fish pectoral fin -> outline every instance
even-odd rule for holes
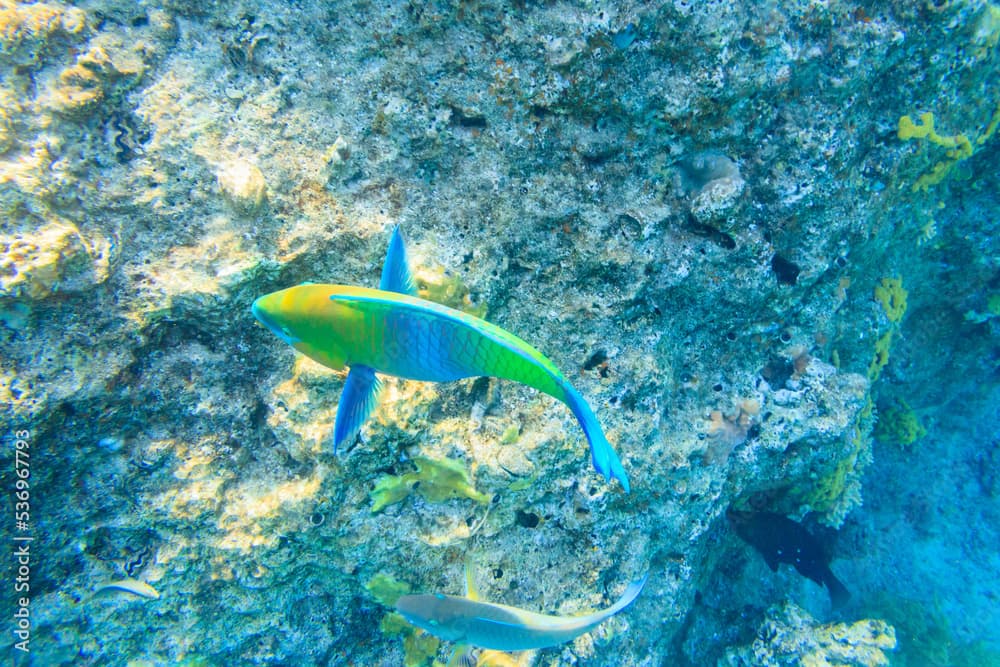
[[[408,262],[404,241],[398,224],[394,229],[389,245],[380,280],[379,289],[408,295],[416,297],[417,291]]]
[[[382,385],[375,372],[370,366],[354,365],[349,372],[338,405],[334,431],[334,453],[343,442],[356,434],[375,408]]]
[[[762,552],[765,561],[772,572],[777,572],[780,562],[778,558],[777,554],[764,553]]]
[[[451,658],[447,664],[447,667],[466,667],[470,665],[475,666],[477,661],[473,652],[475,650],[470,645],[464,644],[459,644],[454,649]]]
[[[826,586],[828,590],[833,608],[836,609],[842,607],[849,601],[851,594],[844,585],[833,573],[828,567],[823,578],[823,582]]]

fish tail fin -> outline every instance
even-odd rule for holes
[[[620,597],[614,604],[607,608],[585,616],[574,618],[576,627],[591,629],[623,610],[635,601],[642,590],[648,578],[648,572],[640,578],[631,582]]]
[[[847,603],[851,596],[850,592],[829,569],[825,574],[824,578],[824,582],[828,590],[831,600],[832,607],[835,609],[842,607]]]
[[[628,477],[619,457],[606,438],[598,421],[586,402],[578,392],[570,386],[565,386],[566,402],[580,423],[588,440],[591,451],[593,464],[596,470],[609,480],[613,478],[618,479],[625,491],[630,492],[630,486]]]
[[[647,572],[641,577],[631,582],[616,603],[607,610],[612,615],[622,610],[630,605],[639,595],[648,579],[649,573]]]

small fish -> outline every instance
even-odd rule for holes
[[[393,232],[378,289],[328,284],[304,284],[259,297],[252,306],[253,315],[279,338],[312,359],[335,370],[350,368],[340,399],[334,429],[334,449],[354,435],[375,408],[382,383],[377,373],[413,380],[443,382],[478,376],[493,376],[523,383],[566,403],[579,422],[589,442],[594,466],[606,479],[617,478],[627,493],[630,487],[626,472],[585,400],[547,357],[518,337],[480,318],[418,297],[406,258],[404,240],[398,227]]]
[[[109,582],[99,586],[95,589],[93,594],[95,597],[102,594],[114,592],[125,592],[136,596],[154,600],[160,598],[160,593],[149,584],[135,579],[126,579]]]
[[[850,599],[850,594],[843,584],[838,580],[829,567],[830,560],[819,542],[800,524],[782,515],[769,512],[742,512],[730,510],[727,514],[737,534],[760,553],[771,570],[776,572],[780,563],[790,564],[802,575],[827,588],[834,608],[842,607]]]
[[[624,28],[614,34],[612,38],[612,42],[615,48],[622,50],[628,49],[638,36],[638,27],[633,23],[628,23]]]
[[[631,583],[617,602],[604,610],[583,616],[569,617],[540,614],[514,607],[479,601],[471,585],[467,569],[467,597],[440,594],[404,595],[397,600],[396,609],[408,622],[444,640],[489,649],[504,651],[518,651],[542,648],[562,644],[590,631],[631,604],[642,590],[648,575]]]

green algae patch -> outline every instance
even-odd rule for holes
[[[436,655],[441,642],[435,637],[421,631],[415,631],[407,636],[403,641],[404,653],[404,667],[420,667],[427,664],[429,660],[433,659]]]
[[[394,607],[395,604],[399,597],[410,593],[411,589],[410,585],[404,582],[401,582],[390,576],[382,573],[378,573],[364,585],[367,591],[368,590],[379,603],[387,607]]]
[[[392,611],[383,617],[379,626],[380,631],[387,636],[401,636],[403,640],[403,664],[407,667],[422,667],[432,662],[437,653],[441,642],[436,638],[408,624],[403,617]]]
[[[448,274],[443,268],[439,267],[435,269],[423,269],[415,276],[418,290],[418,296],[424,299],[466,312],[480,318],[485,317],[487,308],[485,304],[474,304],[471,298],[471,290],[460,277]]]
[[[520,438],[520,428],[516,425],[510,425],[503,432],[500,439],[500,444],[507,445],[515,443]]]
[[[880,411],[874,430],[874,436],[881,442],[891,442],[903,447],[907,447],[928,434],[926,428],[922,425],[914,411],[906,402],[901,399]]]
[[[384,476],[378,480],[370,494],[373,502],[372,512],[377,513],[389,505],[400,502],[414,491],[418,493],[426,500],[433,503],[442,502],[454,498],[467,498],[482,503],[489,503],[490,496],[477,491],[472,484],[468,471],[460,461],[449,459],[436,460],[425,457],[417,457],[413,460],[417,467],[417,471],[398,476]]]
[[[376,481],[375,487],[369,494],[373,502],[372,512],[377,513],[389,505],[401,502],[411,493],[413,483],[408,474],[401,476],[385,476]]]
[[[519,479],[509,485],[508,490],[514,492],[524,490],[532,486],[537,479],[537,474],[530,475],[532,476]]]

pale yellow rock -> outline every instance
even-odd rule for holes
[[[64,282],[69,282],[68,287],[76,287],[80,277],[92,267],[91,261],[86,244],[75,227],[65,223],[49,223],[33,232],[0,237],[0,294],[39,300],[59,290]]]
[[[86,13],[82,10],[44,2],[34,3],[17,2],[13,0],[0,0],[0,56],[27,64],[36,64],[52,36],[58,34],[69,36],[82,34],[86,26]]]
[[[108,86],[119,74],[107,52],[101,46],[92,46],[78,56],[75,64],[63,70],[50,84],[48,106],[56,110],[73,115],[87,113],[103,100]]]
[[[0,89],[0,154],[5,153],[12,147],[15,137],[12,125],[12,118],[16,117],[22,110],[16,96],[13,92],[7,89]]]
[[[265,203],[267,196],[266,182],[263,173],[255,164],[245,160],[235,159],[222,164],[217,171],[217,179],[220,190],[233,207],[241,214],[247,215],[257,212]]]
[[[351,148],[346,139],[342,136],[338,136],[334,143],[327,149],[325,156],[327,168],[331,173],[336,172],[343,168],[351,156]]]

